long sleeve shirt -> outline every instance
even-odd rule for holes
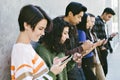
[[[39,44],[41,45],[38,45],[35,49],[39,56],[40,55],[42,58],[42,60],[43,58],[49,68],[53,65],[53,60],[55,57],[59,57],[60,58],[65,56],[65,53],[64,52],[60,52],[58,53],[54,51],[52,53],[51,50],[47,48],[44,44]],[[69,62],[68,61],[66,68],[64,68],[64,69],[61,73],[56,76],[56,80],[68,80],[68,77],[67,72],[71,70],[73,67],[75,62],[72,60]]]
[[[53,80],[53,77],[49,75],[48,76],[49,70],[44,61],[40,56],[36,53],[31,45],[32,44],[26,44],[18,43],[14,45],[13,48],[11,56],[11,80],[47,80],[45,79],[49,80]],[[51,73],[53,76],[52,72]]]
[[[83,42],[87,40],[86,33],[83,31],[82,30],[78,30],[78,40],[81,42]],[[93,56],[93,52],[91,52],[85,56],[83,57],[85,58]]]

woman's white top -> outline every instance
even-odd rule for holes
[[[43,80],[47,79],[49,80],[53,80],[52,77],[47,74],[49,71],[49,70],[42,58],[36,53],[31,45],[32,44],[28,44],[18,43],[16,44],[14,44],[11,56],[11,80]]]

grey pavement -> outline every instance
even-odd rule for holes
[[[120,43],[116,44],[116,47],[114,48],[114,52],[113,53],[108,55],[108,70],[107,79],[105,80],[120,80]]]

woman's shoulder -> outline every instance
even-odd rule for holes
[[[18,43],[13,45],[12,54],[11,56],[14,57],[31,57],[32,58],[35,54],[35,52],[31,45],[32,44],[28,44]]]
[[[35,51],[40,52],[44,52],[49,53],[50,51],[44,44],[40,44],[36,46]]]
[[[81,35],[79,34],[83,35],[86,33],[82,30],[78,30],[78,34]]]
[[[11,51],[17,51],[19,54],[19,52],[24,52],[33,51],[33,49],[31,45],[32,44],[25,44],[21,43],[17,43],[13,45],[13,50]],[[22,54],[23,53],[21,53],[21,54]]]
[[[79,30],[77,31],[83,33],[85,31],[81,30]]]

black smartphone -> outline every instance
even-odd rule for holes
[[[69,56],[63,61],[62,61],[61,65],[65,63],[66,62],[70,61],[73,57],[73,55],[70,56]]]

